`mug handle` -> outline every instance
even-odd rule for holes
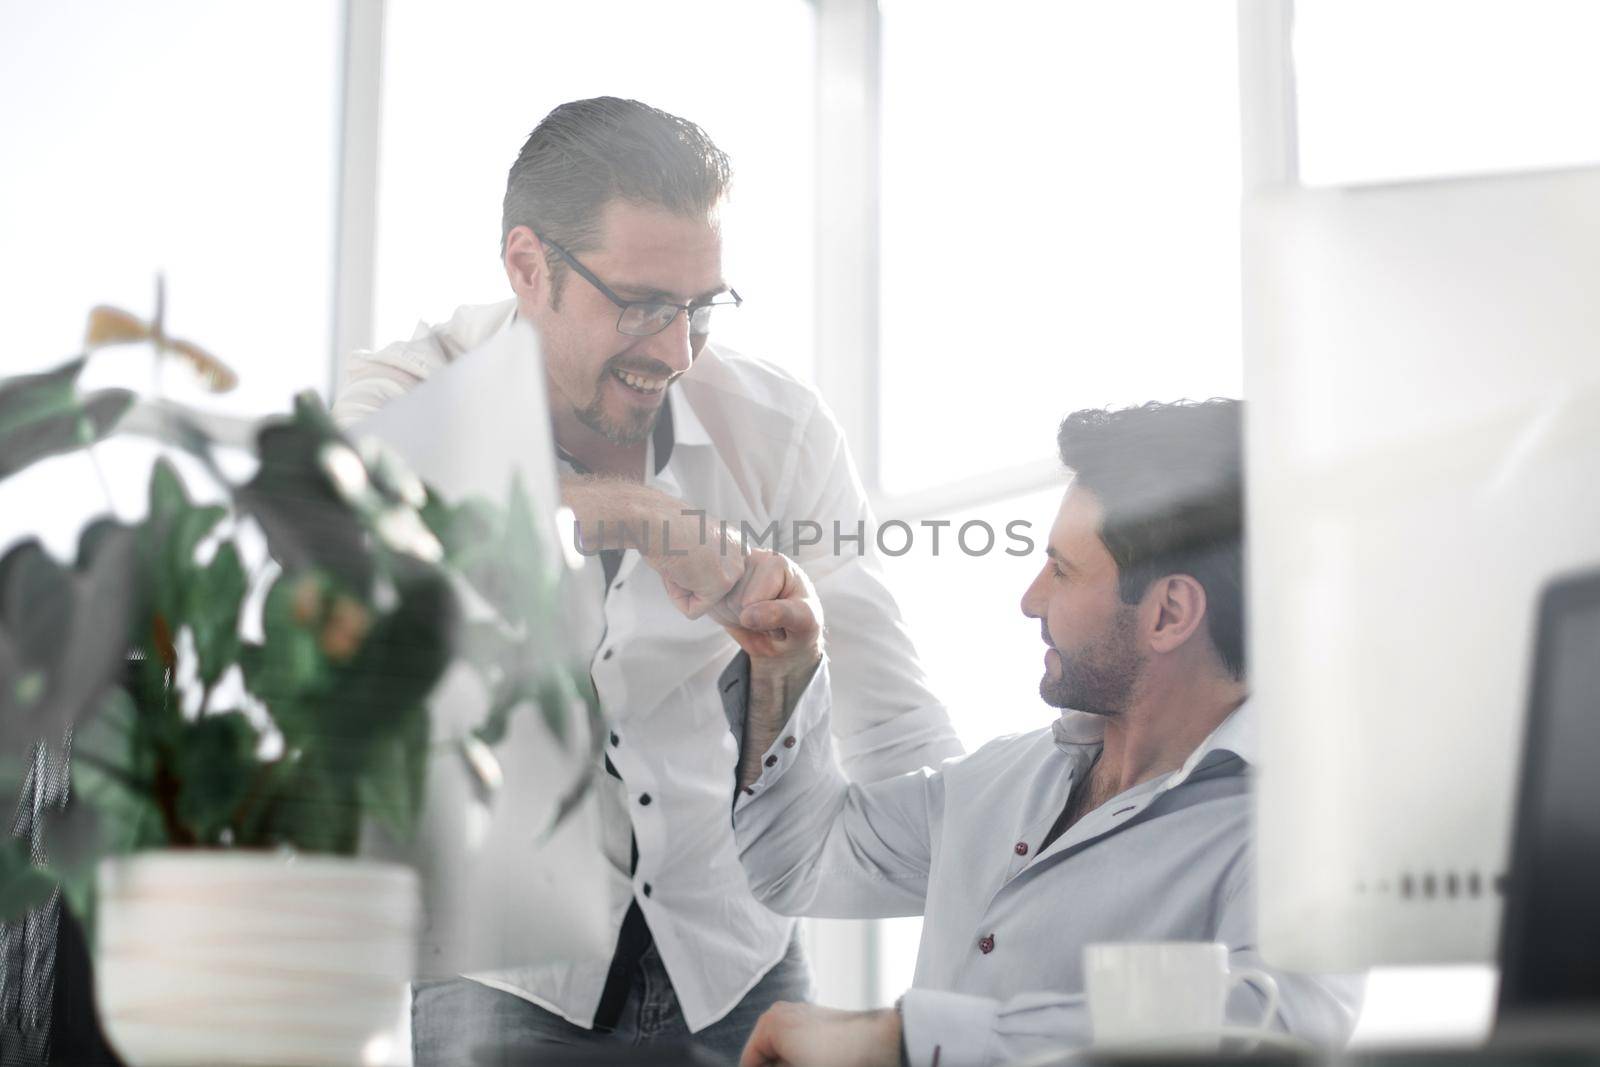
[[[1264,971],[1252,968],[1230,972],[1229,991],[1241,984],[1248,982],[1254,984],[1266,997],[1266,1006],[1261,1019],[1256,1025],[1257,1029],[1270,1029],[1273,1020],[1277,1013],[1280,1001],[1279,988],[1274,978]]]

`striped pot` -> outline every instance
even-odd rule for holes
[[[406,984],[413,974],[420,907],[416,875],[407,866],[335,857],[253,852],[173,850],[109,858],[98,869],[96,995],[104,1032],[124,1059],[135,1067],[383,1067],[410,1062],[406,1039]]]

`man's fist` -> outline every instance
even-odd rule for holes
[[[799,566],[782,554],[758,549],[750,552],[743,577],[712,613],[740,646],[750,654],[756,669],[810,670],[820,660],[822,643],[822,610],[811,583]]]
[[[741,1055],[740,1067],[761,1067],[777,1063],[793,1067],[898,1067],[902,1025],[895,1009],[855,1012],[798,1003],[778,1002],[760,1017]]]
[[[680,514],[665,524],[661,543],[649,546],[655,551],[643,553],[645,561],[660,574],[670,599],[687,618],[697,619],[721,603],[749,571],[745,548],[740,533],[720,522],[707,519],[704,513],[681,509]]]

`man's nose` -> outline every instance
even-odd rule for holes
[[[668,327],[659,333],[643,339],[634,351],[658,361],[668,367],[674,375],[685,373],[692,363],[693,355],[689,330],[689,318],[687,312],[680,312]]]
[[[1022,613],[1029,618],[1043,618],[1044,614],[1040,597],[1038,591],[1045,572],[1042,568],[1025,590],[1021,599],[1020,606]]]

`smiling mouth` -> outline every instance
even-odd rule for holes
[[[671,377],[665,378],[650,377],[636,374],[619,369],[612,369],[611,375],[627,388],[641,395],[648,396],[658,395],[663,392],[671,381]]]

